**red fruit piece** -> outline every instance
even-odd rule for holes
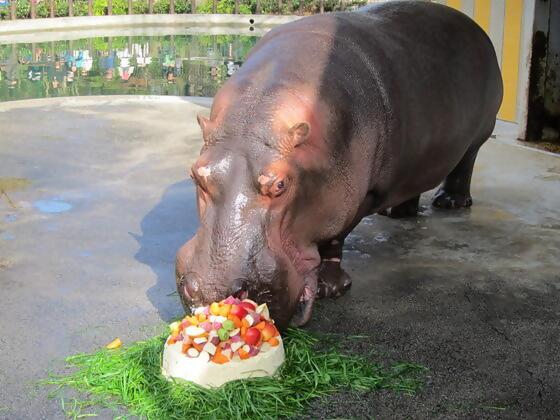
[[[261,332],[256,328],[252,327],[252,328],[247,329],[244,339],[247,344],[254,345],[258,342],[261,337]]]
[[[267,341],[271,338],[277,335],[277,333],[276,329],[272,324],[268,323],[267,323],[265,327],[263,328],[261,332],[263,341]]]
[[[247,314],[247,310],[243,307],[240,305],[232,305],[229,314],[235,316],[240,319],[243,319]]]
[[[240,306],[248,311],[254,311],[256,310],[256,306],[249,302],[242,301],[240,305]]]

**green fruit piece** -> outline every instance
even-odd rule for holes
[[[229,339],[229,332],[224,328],[220,328],[218,331],[218,336],[221,341],[225,341]]]
[[[234,328],[235,330],[235,325],[233,321],[229,320],[225,320],[222,325],[222,329],[223,328],[227,331],[232,331]]]

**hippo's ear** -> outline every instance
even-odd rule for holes
[[[304,122],[300,122],[292,126],[288,131],[286,138],[281,142],[280,147],[283,154],[288,154],[292,152],[294,148],[298,147],[302,144],[309,138],[310,132],[310,127],[308,123]]]
[[[200,127],[202,131],[204,142],[207,145],[209,145],[211,137],[210,134],[212,130],[213,123],[207,118],[199,114],[197,116],[197,120]]]
[[[310,128],[308,123],[304,122],[300,122],[291,127],[288,131],[288,134],[292,141],[292,147],[296,147],[302,144],[306,141],[309,136],[310,132]]]

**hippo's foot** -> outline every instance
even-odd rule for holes
[[[472,206],[472,198],[470,194],[452,193],[448,192],[444,189],[440,188],[435,195],[432,201],[432,205],[437,208],[448,209],[453,209],[466,208]]]
[[[338,297],[343,295],[351,286],[352,281],[350,277],[341,267],[339,261],[332,261],[324,260],[321,265],[319,271],[319,276],[317,292],[317,298],[332,297]]]
[[[420,194],[398,205],[393,207],[385,214],[392,218],[399,218],[416,217],[419,209],[419,204]]]

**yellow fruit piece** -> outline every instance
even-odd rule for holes
[[[224,304],[220,307],[219,311],[219,315],[226,317],[229,315],[231,308],[232,305],[230,304]]]
[[[122,346],[122,342],[119,337],[113,340],[113,341],[106,345],[106,348],[109,349],[114,349],[118,348]]]
[[[203,313],[198,314],[197,316],[199,323],[201,323],[207,320],[207,318],[205,314]]]
[[[220,306],[218,302],[215,302],[211,304],[210,309],[210,313],[213,315],[219,315],[220,313]]]
[[[187,315],[186,320],[190,322],[191,325],[195,325],[195,326],[199,324],[199,321],[197,317],[195,316],[188,316]]]

